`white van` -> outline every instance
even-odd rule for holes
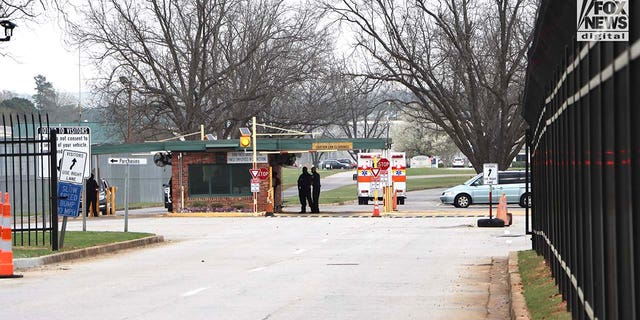
[[[481,173],[470,179],[463,184],[445,190],[440,197],[441,202],[445,204],[450,204],[460,208],[465,208],[472,204],[489,204],[489,194],[490,186],[483,183],[483,174]],[[505,193],[508,203],[517,203],[522,207],[531,207],[531,191],[526,192],[526,175],[525,171],[500,171],[498,177],[498,184],[493,186],[492,203],[498,203],[501,195]]]

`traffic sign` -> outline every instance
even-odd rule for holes
[[[77,217],[79,214],[79,207],[81,196],[82,188],[82,184],[77,184],[69,182],[64,182],[60,181],[57,185],[58,185],[58,216]]]
[[[258,183],[251,183],[251,191],[252,193],[256,193],[259,192],[260,188],[260,184]]]
[[[380,171],[380,169],[378,168],[372,168],[371,171],[374,177],[377,177]]]
[[[262,180],[266,180],[269,176],[269,172],[268,168],[264,167],[262,167],[259,169],[258,178]]]
[[[498,164],[496,163],[487,163],[483,164],[483,184],[488,185],[494,185],[498,184]]]
[[[257,169],[249,169],[249,173],[250,172],[252,178],[254,179],[258,178],[259,172],[259,170]]]
[[[57,134],[56,139],[57,152],[56,159],[56,163],[60,164],[64,150],[83,152],[89,156],[91,153],[91,131],[89,127],[83,126],[79,127],[38,127],[37,131],[42,140],[48,140],[50,132],[54,130]],[[49,171],[49,161],[41,161],[42,170],[38,172],[42,173],[43,177],[48,177]],[[90,160],[85,162],[84,177],[88,178],[90,174],[90,170],[86,170],[88,166],[90,168]],[[42,146],[43,152],[48,152],[49,145],[45,143]]]
[[[87,155],[86,153],[77,151],[65,150],[63,153],[63,155],[59,170],[59,181],[65,182],[69,182],[79,184],[83,184],[83,177]]]
[[[147,163],[147,159],[145,158],[108,158],[108,164],[117,165],[146,165]]]
[[[378,162],[378,168],[384,171],[386,171],[390,166],[390,162],[389,160],[385,158],[381,158]]]

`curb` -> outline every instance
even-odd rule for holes
[[[510,312],[510,319],[527,320],[531,319],[531,315],[528,309],[523,292],[523,286],[518,266],[518,259],[517,252],[513,251],[509,253],[508,266],[508,275],[507,279],[510,292],[511,300],[509,314]]]
[[[110,244],[100,245],[92,247],[57,253],[40,257],[28,258],[22,258],[14,259],[14,267],[16,270],[32,268],[38,266],[66,261],[75,259],[79,259],[96,255],[113,252],[121,250],[144,246],[156,243],[164,242],[164,236],[151,236],[148,237]]]

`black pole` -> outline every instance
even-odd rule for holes
[[[56,252],[59,248],[58,239],[58,191],[57,184],[58,180],[57,173],[58,172],[57,168],[58,164],[57,159],[57,130],[53,130],[49,127],[49,144],[50,156],[49,171],[50,183],[51,215],[50,219],[51,223],[51,238],[52,250]]]

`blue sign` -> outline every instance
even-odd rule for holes
[[[79,207],[81,198],[82,188],[82,184],[76,184],[68,182],[58,182],[58,216],[75,217],[79,217]]]

